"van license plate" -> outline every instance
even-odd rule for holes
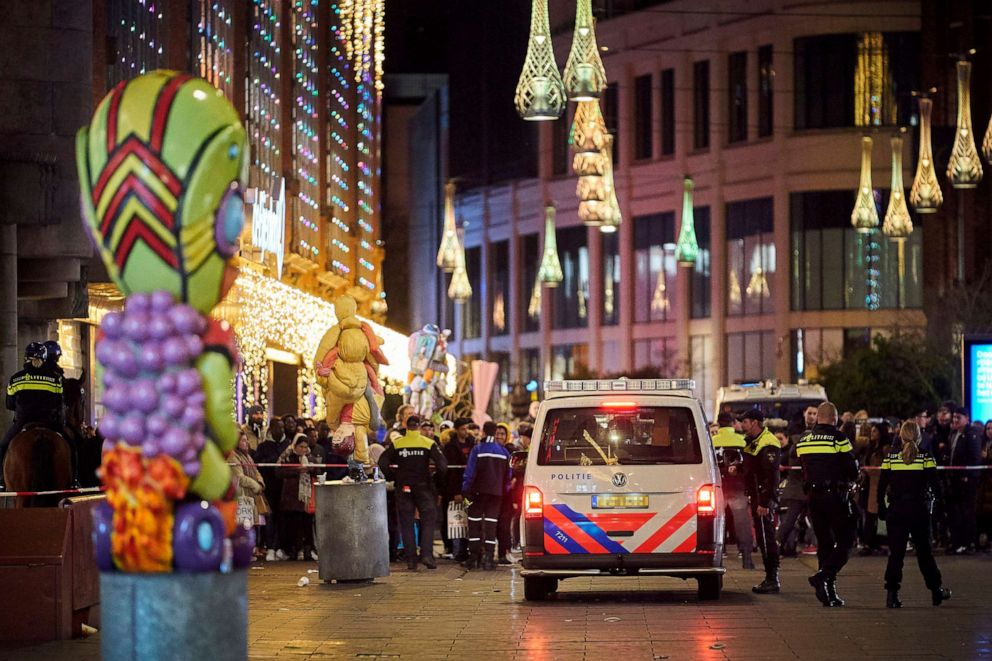
[[[592,495],[592,509],[641,509],[648,508],[649,504],[649,496],[641,494],[604,494],[602,495]]]

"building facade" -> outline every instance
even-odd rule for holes
[[[475,294],[460,313],[455,345],[464,353],[500,362],[502,385],[588,373],[611,374],[654,368],[667,375],[688,374],[696,380],[700,397],[710,403],[718,386],[773,378],[785,381],[817,378],[819,367],[895,327],[924,327],[922,231],[912,233],[900,261],[896,245],[879,231],[858,234],[851,225],[862,135],[874,137],[872,178],[877,205],[884,216],[890,178],[890,136],[908,127],[903,149],[904,180],[911,183],[915,164],[917,109],[911,92],[920,88],[920,5],[908,1],[852,5],[824,1],[793,10],[762,0],[741,13],[699,11],[693,2],[639,3],[644,8],[599,20],[596,30],[610,85],[600,101],[614,144],[615,181],[623,219],[618,233],[605,234],[580,222],[568,139],[575,104],[571,102],[564,118],[540,126],[539,177],[464,190],[458,197],[457,218],[465,223],[466,268]],[[536,283],[546,203],[556,207],[557,244],[565,279],[557,288],[542,290]],[[675,259],[684,177],[693,178],[695,225],[700,251],[694,267],[678,267]],[[574,2],[549,3],[558,64],[563,64],[570,44]]]

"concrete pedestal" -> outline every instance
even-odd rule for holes
[[[103,573],[100,584],[102,606],[101,649],[103,661],[123,661],[208,659],[212,661],[247,659],[247,571],[237,571],[230,574],[211,573],[191,574],[176,573],[154,574]]]
[[[323,581],[351,581],[368,580],[389,575],[389,563],[386,489],[384,481],[347,484],[335,481],[316,485],[316,500],[315,511],[319,577]]]

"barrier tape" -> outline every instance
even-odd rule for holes
[[[992,470],[992,465],[983,465],[969,466],[936,466],[936,471],[951,471],[958,470],[965,471]],[[782,472],[793,471],[802,471],[802,466],[781,466],[780,469]],[[881,466],[860,466],[858,470],[869,471],[878,471],[882,469]]]
[[[0,491],[0,497],[24,497],[69,494],[79,494],[96,493],[104,491],[104,487],[91,487],[85,488],[59,490],[37,491]]]

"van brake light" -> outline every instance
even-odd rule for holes
[[[697,514],[700,516],[714,516],[716,512],[716,500],[715,489],[713,485],[708,484],[700,487],[697,492]]]
[[[534,518],[543,518],[543,494],[537,487],[525,486],[524,505],[525,518],[531,519]]]
[[[638,408],[638,404],[633,401],[605,401],[601,403],[601,407],[609,409],[634,410]]]

